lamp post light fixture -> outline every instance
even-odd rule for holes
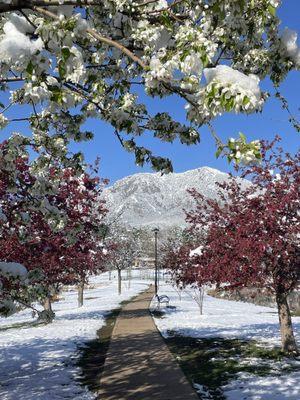
[[[158,235],[159,230],[158,228],[154,228],[153,230],[155,237],[155,295],[157,295],[158,291],[158,245],[157,247]]]

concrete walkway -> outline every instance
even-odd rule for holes
[[[198,397],[185,377],[156,328],[149,311],[149,307],[155,289],[151,287],[124,307],[116,321],[107,355],[103,372],[100,383],[99,400],[198,400]]]

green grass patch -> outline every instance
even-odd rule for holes
[[[286,373],[300,369],[300,362],[299,366],[291,365],[275,371],[273,367],[275,362],[279,362],[284,356],[279,348],[263,348],[253,341],[247,341],[236,339],[210,338],[204,338],[200,339],[176,335],[171,333],[170,337],[165,339],[171,351],[179,363],[183,371],[191,383],[198,383],[204,387],[208,397],[199,395],[200,399],[210,398],[216,400],[226,400],[221,386],[227,385],[232,379],[236,379],[239,372],[248,373],[260,376],[264,376],[281,373]]]
[[[258,358],[264,360],[268,360],[281,361],[285,356],[281,349],[282,348],[277,347],[271,348],[267,348],[259,346],[254,342],[249,342],[244,346],[243,350],[242,355],[252,358]]]

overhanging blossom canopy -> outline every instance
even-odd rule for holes
[[[172,0],[75,0],[5,0],[0,6],[0,75],[1,89],[6,92],[12,90],[8,104],[2,104],[0,116],[0,127],[7,125],[6,109],[16,104],[32,106],[32,113],[26,116],[33,132],[33,142],[38,149],[47,148],[47,152],[66,154],[68,140],[86,140],[94,135],[81,129],[85,121],[91,117],[101,119],[111,124],[117,137],[126,149],[134,153],[138,166],[150,161],[155,170],[170,171],[172,167],[170,160],[153,155],[151,151],[138,145],[138,137],[149,130],[160,140],[171,142],[178,138],[182,143],[189,145],[199,142],[199,127],[209,123],[217,116],[227,112],[252,113],[262,109],[266,96],[261,90],[260,81],[268,76],[278,86],[289,71],[300,66],[300,51],[297,45],[297,34],[289,30],[279,31],[280,22],[276,15],[280,0]],[[163,98],[174,94],[185,100],[187,124],[176,122],[166,111],[152,116],[150,111],[142,101],[145,92],[147,96]],[[244,158],[253,159],[258,158],[257,143],[242,147]],[[215,137],[219,149],[228,151],[230,156],[232,149]]]

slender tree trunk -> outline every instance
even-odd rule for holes
[[[283,352],[290,354],[298,354],[298,350],[293,331],[291,316],[286,294],[278,293],[276,295],[276,300],[278,308],[279,321],[280,327],[282,347]]]
[[[131,287],[132,272],[132,268],[130,265],[129,270],[129,277],[128,275],[129,280],[128,289],[132,288]]]
[[[43,306],[45,311],[51,311],[52,313],[52,309],[51,298],[49,295],[44,301]]]
[[[82,307],[83,306],[84,296],[83,298],[84,292],[84,280],[83,280],[79,283],[78,288],[78,307]]]
[[[199,288],[195,290],[195,294],[194,298],[199,308],[200,315],[203,315],[203,307],[204,293],[204,289],[203,287],[199,287]]]
[[[182,289],[180,287],[174,286],[174,290],[177,292],[180,302],[182,299]]]
[[[55,316],[55,314],[52,309],[51,299],[50,294],[44,301],[42,304],[44,309],[43,311],[39,311],[38,314],[38,321],[40,321],[44,323],[51,323],[53,320]]]
[[[122,289],[122,274],[121,276],[122,272],[121,269],[117,269],[118,273],[118,294],[121,295]]]
[[[109,281],[111,281],[112,277],[112,272],[113,271],[109,270]]]
[[[203,315],[203,308],[204,292],[204,288],[200,287],[202,288],[199,288],[199,303],[200,315]]]
[[[202,307],[201,311],[203,314],[203,306],[204,300],[205,290],[203,287],[202,292]]]

